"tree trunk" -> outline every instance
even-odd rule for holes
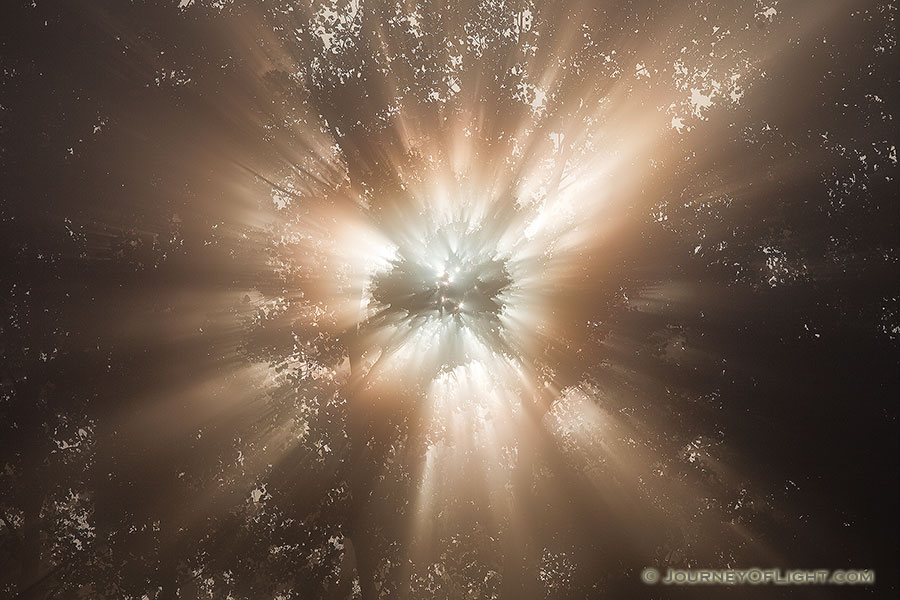
[[[24,510],[24,521],[22,534],[21,561],[22,566],[19,577],[19,598],[26,600],[41,600],[47,596],[47,583],[42,576],[42,560],[41,543],[42,531],[40,515],[43,502],[42,494],[38,492],[33,492],[25,503]]]

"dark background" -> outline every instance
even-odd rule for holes
[[[349,593],[340,566],[350,500],[346,407],[334,382],[310,383],[287,371],[273,388],[248,364],[278,364],[294,334],[307,335],[300,317],[260,317],[263,303],[304,282],[273,273],[271,185],[247,169],[274,179],[314,136],[335,133],[353,179],[391,142],[375,124],[386,84],[369,45],[342,55],[367,73],[358,81],[338,83],[339,65],[292,76],[292,64],[308,65],[317,48],[308,30],[294,34],[277,3],[188,6],[135,2],[5,3],[0,12],[0,200],[2,385],[0,399],[0,598],[342,597]],[[693,38],[697,57],[712,22],[743,32],[748,57],[765,57],[767,73],[738,106],[714,112],[692,132],[668,138],[666,167],[647,185],[657,196],[634,208],[603,272],[585,271],[619,292],[597,298],[598,328],[584,331],[585,376],[614,397],[609,406],[643,422],[641,445],[659,458],[643,476],[664,472],[655,488],[613,477],[610,486],[635,490],[657,527],[628,552],[607,540],[629,539],[630,521],[597,524],[580,510],[591,498],[568,505],[565,480],[536,474],[536,487],[560,485],[562,499],[535,507],[535,549],[522,594],[537,597],[635,597],[662,592],[637,583],[642,566],[841,568],[875,568],[877,585],[854,593],[896,597],[900,279],[897,137],[896,9],[883,2],[840,2],[826,19],[814,3],[785,7],[774,25],[753,17],[758,8],[621,2],[613,6],[538,10],[538,17],[592,28],[598,45],[639,59],[641,47],[655,48],[661,64]],[[443,571],[412,597],[492,597],[503,560],[475,516],[451,536],[469,550],[437,552]],[[403,486],[409,484],[399,460],[383,493],[397,515],[374,514],[385,556],[402,556]],[[440,19],[482,19],[475,3],[427,8],[424,30],[439,32]],[[692,440],[721,450],[722,472],[685,462],[681,451]],[[411,82],[403,101],[410,106],[433,84],[408,74],[399,59],[391,72]],[[499,138],[513,118],[489,90],[484,92]],[[695,490],[712,509],[696,513],[666,488]],[[778,589],[766,593],[845,597],[847,588]],[[503,72],[503,48],[478,59],[479,73]],[[393,15],[387,3],[366,11],[364,32]],[[338,340],[308,335],[317,353],[342,355]],[[403,575],[389,564],[376,576],[390,589]],[[557,549],[576,565],[571,572],[551,569]],[[666,594],[736,595],[743,590],[684,590]],[[670,216],[662,226],[651,215],[662,203]],[[328,175],[317,172],[310,190],[327,185]],[[611,537],[576,535],[596,527]],[[677,353],[685,346],[698,350],[687,359]],[[306,124],[288,128],[287,115]]]

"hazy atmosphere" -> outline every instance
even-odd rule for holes
[[[7,1],[0,14],[0,599],[457,600],[898,596],[898,400],[900,396],[900,232],[896,1],[752,0],[729,2],[479,0],[163,1]],[[751,569],[872,571],[874,581],[799,585],[678,585],[661,580],[669,570]]]

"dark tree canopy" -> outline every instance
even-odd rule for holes
[[[900,395],[900,210],[897,191],[897,5],[888,1],[558,2],[532,0],[255,2],[236,0],[48,2],[5,2],[0,22],[0,597],[29,599],[613,598],[646,596],[643,567],[875,569],[877,595],[896,596],[897,400]],[[818,588],[815,597],[843,597],[849,588]],[[686,587],[663,591],[703,597],[707,590]],[[777,598],[797,589],[765,589]]]

